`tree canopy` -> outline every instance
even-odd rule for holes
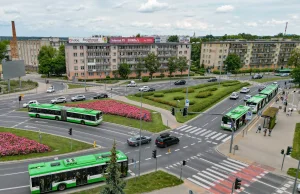
[[[291,73],[291,76],[294,80],[295,85],[296,83],[299,84],[300,87],[300,67],[293,69]]]
[[[7,52],[7,46],[9,43],[9,41],[3,40],[5,41],[0,41],[0,64],[2,60],[3,59],[4,59]]]
[[[143,60],[145,61],[145,66],[149,72],[150,77],[151,79],[153,78],[153,74],[157,72],[159,69],[159,68],[161,65],[159,61],[157,56],[153,53],[151,53],[153,52],[149,53],[147,57]]]
[[[291,52],[291,56],[288,61],[288,66],[297,67],[297,68],[299,67],[300,69],[300,48],[296,48]]]
[[[167,64],[170,77],[172,76],[172,74],[176,72],[177,68],[177,58],[173,56],[174,57],[170,57],[168,60],[168,64]]]
[[[137,78],[139,78],[140,80],[142,72],[144,68],[144,60],[142,58],[138,58],[138,63],[136,65],[134,70],[137,76]]]
[[[168,42],[179,42],[178,36],[177,35],[173,35],[168,37]]]
[[[239,56],[233,53],[229,54],[224,62],[225,66],[226,64],[227,71],[231,72],[239,70],[241,67],[241,61]]]
[[[177,68],[179,72],[180,70],[182,76],[183,71],[184,71],[188,69],[188,63],[187,65],[188,62],[186,58],[184,57],[179,57],[177,60]]]
[[[121,77],[121,78],[126,79],[128,78],[128,76],[131,72],[129,65],[127,63],[124,63],[120,64],[118,68],[118,72]]]

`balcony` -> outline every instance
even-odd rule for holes
[[[110,49],[87,49],[87,52],[110,52]]]
[[[120,51],[149,51],[152,49],[150,48],[121,48],[123,49],[119,48],[117,49]]]
[[[100,65],[102,66],[103,65],[110,65],[110,62],[96,62],[95,64],[97,65],[95,66]]]
[[[108,55],[103,55],[99,56],[87,56],[88,59],[96,59],[99,58],[97,59],[102,58],[109,58],[112,56]]]

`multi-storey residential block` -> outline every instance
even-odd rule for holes
[[[180,56],[185,57],[190,62],[191,50],[191,44],[187,41],[176,43],[155,43],[154,38],[152,37],[143,37],[139,38],[133,37],[111,37],[109,43],[108,42],[106,37],[92,37],[90,38],[69,38],[69,43],[65,45],[66,61],[67,75],[69,79],[99,79],[104,78],[107,76],[113,76],[113,71],[117,70],[119,65],[123,63],[128,63],[132,72],[130,77],[136,77],[135,69],[139,60],[145,58],[151,52],[156,54],[161,64],[161,68],[167,75],[167,70],[166,66],[169,58],[173,56],[180,57]],[[148,76],[147,68],[143,68],[142,76]],[[155,76],[160,75],[161,71],[153,75]],[[179,72],[174,73],[179,75]]]
[[[217,42],[208,42],[202,43],[200,63],[209,68],[214,69],[219,69],[221,65],[223,70],[223,63],[229,53],[233,53],[237,54],[240,58],[242,63],[242,69],[257,68],[280,68],[286,66],[292,50],[297,47],[300,47],[300,41],[221,41]]]

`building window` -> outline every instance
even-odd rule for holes
[[[77,64],[78,62],[78,60],[76,58],[74,61],[74,64]]]
[[[101,72],[97,72],[97,76],[101,76]]]
[[[227,50],[226,48],[224,52],[225,52],[226,54]]]
[[[208,60],[208,64],[210,64],[210,60]]]
[[[80,49],[83,50],[83,46],[80,46]]]
[[[80,63],[83,64],[84,63],[84,59],[80,59]]]
[[[220,53],[222,53],[222,50],[219,50]]]
[[[83,73],[82,71],[81,76],[84,76],[84,72]]]
[[[113,59],[113,63],[117,62],[116,61],[116,59]]]
[[[84,70],[84,66],[81,66],[81,70]]]
[[[94,61],[94,59],[88,59],[88,63],[93,63]]]
[[[116,52],[115,53],[114,51],[113,56],[116,56]]]
[[[182,54],[182,51],[179,51],[179,54]]]
[[[89,72],[89,76],[94,76],[94,72]]]
[[[77,50],[77,46],[73,46],[73,50]]]
[[[78,66],[74,66],[74,70],[78,70]]]
[[[114,64],[113,69],[116,69],[116,65],[115,66]]]
[[[77,57],[77,53],[73,53],[73,56],[76,57]]]
[[[220,60],[221,59],[221,55],[219,55]]]
[[[80,53],[80,57],[83,57],[84,55],[84,53]]]
[[[78,73],[75,73],[75,77],[78,77]]]
[[[187,54],[187,51],[184,51],[184,54]]]
[[[113,49],[116,49],[116,46],[114,46]]]

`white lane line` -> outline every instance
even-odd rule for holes
[[[231,136],[228,136],[228,137],[222,140],[222,142],[226,142],[227,140],[231,138]]]
[[[181,149],[177,149],[173,151],[175,151],[175,152],[180,150]]]
[[[193,126],[189,126],[185,127],[181,129],[180,130],[180,131],[184,131],[192,127]]]
[[[192,143],[191,146],[196,144],[194,143]]]
[[[207,130],[208,129],[204,129],[196,133],[194,134],[196,135],[201,134],[203,132]]]
[[[215,186],[215,184],[210,182],[195,175],[193,175],[193,177],[211,186]]]
[[[204,127],[209,124],[207,123],[204,125],[202,126]]]
[[[220,140],[226,136],[228,135],[226,134],[225,134],[221,136],[216,139],[216,140]]]
[[[134,162],[129,164],[127,165],[133,165],[134,163]],[[138,161],[135,162],[137,164],[138,163],[140,162]]]
[[[152,158],[148,158],[144,160],[146,160],[146,161],[151,159]]]
[[[161,157],[163,155],[157,155],[157,157]]]
[[[189,129],[184,132],[189,132],[196,129],[198,127],[193,127]]]
[[[218,132],[213,132],[205,136],[207,138],[215,134],[216,133]]]
[[[178,130],[183,128],[187,126],[188,125],[183,125],[183,126],[176,128]]]
[[[12,175],[19,174],[27,173],[29,171],[22,171],[24,172],[19,172],[7,174],[1,174],[0,176],[8,176]]]
[[[14,128],[32,119],[27,119],[29,120],[26,120],[17,124],[11,127]]]
[[[215,117],[215,118],[210,121],[213,121],[215,120],[219,117]]]
[[[235,163],[239,164],[243,166],[248,167],[249,165],[238,161],[236,160],[230,159],[232,158],[227,158],[227,160],[229,160]]]
[[[219,133],[217,134],[212,137],[210,138],[212,139],[214,139],[223,133]]]
[[[200,135],[201,136],[203,136],[211,132],[211,130],[209,130],[205,132]]]
[[[209,169],[205,169],[207,170],[222,177],[226,179],[229,178],[229,177],[221,173],[214,170],[207,168]]]
[[[211,142],[211,143],[217,145],[215,144],[219,144],[215,142]]]
[[[191,178],[188,178],[186,179],[194,183],[195,184],[200,186],[201,187],[206,188],[204,189],[209,189],[211,188],[207,186]]]
[[[127,152],[124,154],[129,154],[131,152]]]
[[[188,147],[189,146],[185,146],[183,147],[184,149]]]
[[[206,171],[201,171],[204,173],[219,180],[224,181],[224,179],[213,174]]]
[[[11,190],[22,188],[28,187],[31,185],[23,185],[25,186],[14,187],[8,188],[0,189],[0,191]]]
[[[224,114],[226,112],[224,111],[220,114]]]
[[[230,107],[225,110],[228,110],[232,108],[233,107]]]
[[[199,128],[195,130],[190,132],[192,134],[202,129],[203,128]]]

